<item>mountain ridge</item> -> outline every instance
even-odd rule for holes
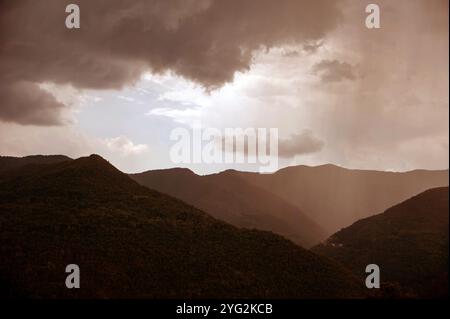
[[[238,171],[230,169],[219,173],[199,176],[190,170],[180,176],[177,172],[184,172],[180,168],[147,171],[129,175],[142,184],[181,199],[219,218],[240,226],[243,222],[237,218],[231,219],[227,210],[230,202],[241,202],[241,206],[237,205],[235,211],[241,210],[243,215],[249,210],[259,211],[259,217],[268,214],[276,218],[283,218],[289,226],[270,229],[308,248],[311,243],[316,244],[341,228],[349,225],[358,220],[378,213],[428,188],[448,185],[448,170],[438,171],[416,170],[408,172],[389,172],[358,170],[350,170],[331,164],[313,167],[300,165],[281,169],[275,173],[265,174]],[[254,185],[259,191],[259,196],[253,196],[251,202],[256,203],[263,202],[270,203],[270,198],[275,198],[281,204],[265,211],[237,199],[239,195],[231,196],[227,199],[211,190],[223,187],[221,179],[239,178],[241,184],[233,188],[229,185],[227,189],[232,192],[243,193]],[[301,222],[302,218],[312,224],[318,225],[321,229],[316,231],[317,235],[306,241],[292,234],[292,227],[296,228],[298,233],[304,231]],[[255,228],[267,229],[267,223],[261,219],[261,223],[254,224]],[[292,213],[282,216],[287,209]],[[294,214],[298,214],[299,218],[295,218]]]
[[[40,169],[19,172],[0,182],[0,260],[8,260],[8,263],[0,263],[0,293],[4,296],[20,296],[39,298],[346,298],[365,296],[362,285],[348,270],[335,262],[304,249],[273,233],[238,228],[218,220],[182,201],[140,185],[101,158],[91,156],[67,162],[41,165]],[[82,289],[66,289],[65,284],[65,266],[73,263],[80,266]]]
[[[382,212],[386,209],[427,189],[435,187],[448,186],[449,176],[449,170],[428,171],[424,170],[417,170],[406,172],[391,172],[356,170],[350,170],[329,164],[326,168],[298,166],[286,168],[274,174],[236,173],[248,182],[272,192],[292,204],[302,209],[307,216],[325,229],[328,236],[342,228],[347,226],[360,219]]]
[[[141,184],[148,187],[170,195],[180,199],[203,210],[214,217],[225,221],[239,227],[251,228],[272,231],[285,237],[304,247],[308,248],[326,238],[325,234],[321,227],[305,217],[301,210],[286,202],[276,195],[247,183],[238,176],[221,174],[202,176],[197,175],[190,171],[180,173],[179,169],[170,169],[166,170],[150,171],[128,175]]]
[[[366,265],[374,263],[380,267],[382,280],[400,285],[401,290],[413,296],[427,298],[448,296],[448,266],[449,232],[448,234],[449,218],[448,212],[449,206],[448,199],[449,187],[440,187],[427,190],[386,210],[382,213],[359,220],[329,237],[327,241],[317,246],[313,247],[313,251],[340,262],[362,278],[366,274],[362,271]]]

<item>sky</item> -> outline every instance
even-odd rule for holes
[[[175,164],[169,155],[173,142],[169,135],[176,128],[191,128],[196,123],[223,131],[227,128],[277,128],[279,135],[279,166],[333,164],[349,168],[400,171],[419,169],[447,169],[449,160],[449,85],[448,0],[401,0],[397,1],[327,0],[236,0],[70,1],[44,0],[39,2],[23,0],[0,1],[0,154],[14,156],[37,154],[64,154],[74,158],[97,152],[126,173],[180,166],[187,167],[202,175],[227,169],[258,170],[254,164]],[[66,29],[65,6],[74,2],[80,7],[80,29]],[[365,7],[374,2],[380,7],[380,29],[368,29],[365,24],[366,16]]]

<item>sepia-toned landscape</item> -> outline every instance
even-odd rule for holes
[[[448,298],[449,238],[449,159],[448,0],[357,1],[347,0],[224,0],[98,0],[60,1],[0,0],[0,298],[7,299],[435,299]]]

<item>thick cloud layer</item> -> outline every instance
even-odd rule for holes
[[[310,130],[305,130],[300,133],[294,134],[286,139],[281,139],[279,142],[279,149],[278,154],[282,157],[293,157],[297,155],[301,155],[313,153],[318,152],[323,148],[324,142],[315,136],[313,134]]]
[[[320,75],[322,82],[338,82],[346,79],[351,80],[355,80],[355,72],[352,65],[346,62],[340,62],[336,60],[324,60],[314,65],[313,72]]]
[[[259,48],[291,43],[314,43],[335,27],[341,15],[338,1],[318,0],[313,1],[289,0],[179,0],[125,1],[117,0],[77,0],[81,13],[81,29],[69,29],[65,28],[65,7],[72,1],[48,0],[37,1],[27,0],[7,0],[0,3],[0,97],[2,101],[0,108],[0,120],[28,124],[44,125],[61,124],[61,105],[45,92],[39,89],[36,84],[47,82],[72,85],[77,88],[112,89],[134,83],[144,71],[163,72],[169,70],[210,88],[218,87],[231,80],[235,72],[248,69],[252,59],[252,52]]]
[[[1,119],[6,122],[16,122],[21,124],[50,125],[63,122],[62,109],[64,105],[56,100],[52,95],[45,91],[40,89],[37,84],[30,82],[18,81],[10,84],[6,83],[2,83],[0,89],[0,99],[1,103],[0,114]]]

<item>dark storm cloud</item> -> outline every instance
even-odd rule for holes
[[[116,89],[135,82],[144,71],[161,72],[170,70],[184,77],[195,81],[211,89],[232,80],[235,72],[248,70],[252,56],[252,51],[261,47],[270,47],[287,43],[309,42],[320,39],[337,25],[340,14],[337,1],[265,0],[180,0],[176,1],[158,0],[149,1],[91,0],[68,1],[52,0],[33,1],[29,0],[8,0],[0,2],[0,85],[9,87],[1,92],[0,120],[13,121],[24,124],[58,124],[61,105],[31,83],[51,82],[59,84],[70,84],[78,88]],[[65,6],[72,2],[78,3],[81,13],[81,29],[65,29]],[[18,82],[30,83],[23,87]],[[19,88],[27,91],[20,95]]]
[[[36,84],[30,82],[18,81],[11,84],[3,84],[0,88],[0,99],[1,103],[0,112],[0,118],[6,122],[14,122],[25,125],[31,124],[38,125],[56,125],[65,123],[61,115],[64,105],[56,100],[52,95],[45,91],[40,89]]]
[[[324,147],[324,142],[318,138],[309,130],[305,130],[300,133],[294,134],[286,139],[281,139],[279,142],[279,156],[287,158],[289,157],[293,157],[296,155],[310,154],[312,153],[319,152]]]
[[[314,41],[316,42],[305,43],[302,48],[305,51],[311,54],[317,52],[317,51],[323,44],[323,42],[321,41]]]
[[[335,60],[324,60],[314,65],[313,70],[314,73],[319,75],[323,82],[338,82],[346,79],[350,80],[354,80],[356,77],[354,69],[352,65],[348,63]]]

